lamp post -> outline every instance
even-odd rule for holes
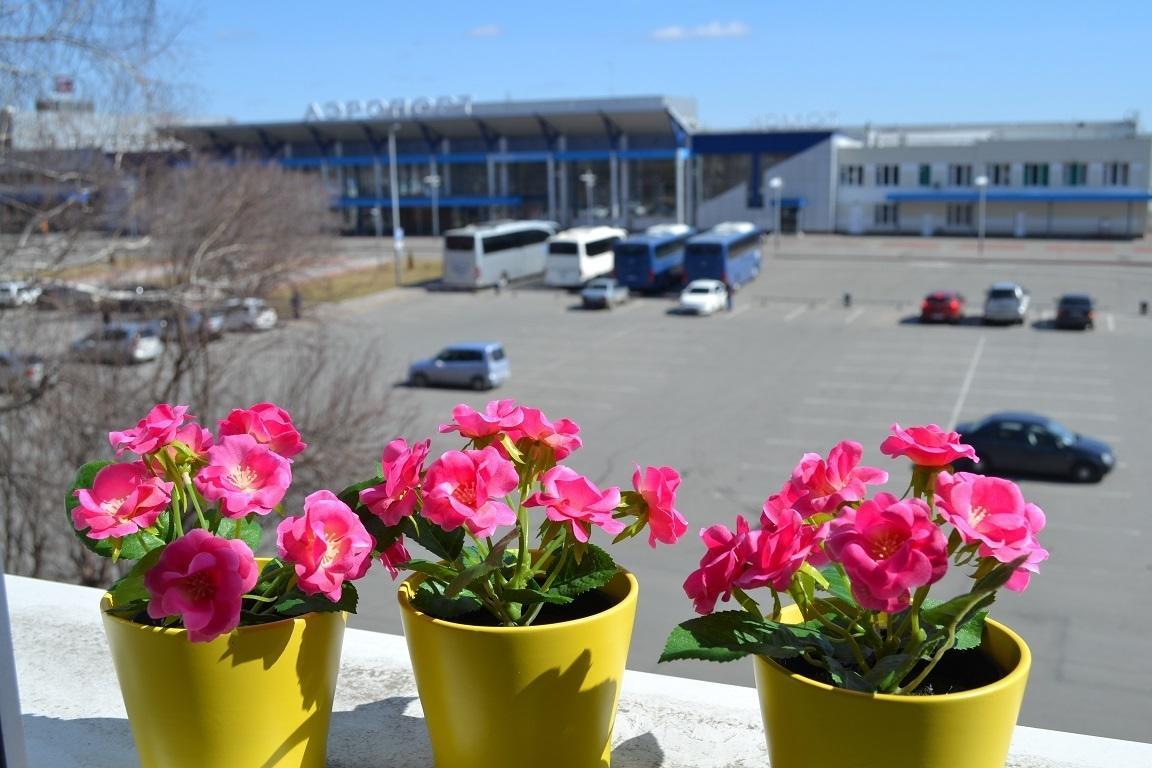
[[[774,254],[778,253],[779,249],[781,221],[781,209],[783,180],[779,177],[772,177],[769,181],[769,186],[773,192],[774,223],[773,236],[773,248]]]
[[[586,216],[587,224],[591,227],[592,221],[593,189],[596,182],[596,176],[588,168],[577,178],[584,183],[586,190]]]
[[[438,197],[438,191],[441,185],[441,178],[438,174],[432,173],[423,178],[424,183],[428,186],[431,191],[432,219],[433,236],[439,236],[440,232],[439,226]]]
[[[401,126],[395,123],[390,127],[388,143],[389,163],[389,179],[391,199],[391,214],[393,230],[393,243],[395,270],[395,282],[397,289],[401,284],[401,252],[403,248],[403,229],[400,224],[399,211],[399,190],[396,143],[396,135]]]
[[[977,226],[978,248],[978,254],[983,254],[984,246],[986,222],[986,203],[988,180],[988,176],[980,175],[974,179],[974,183],[978,190],[978,222]]]

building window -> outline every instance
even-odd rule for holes
[[[1084,186],[1087,182],[1087,164],[1078,162],[1066,163],[1064,169],[1064,186]]]
[[[972,186],[972,166],[969,164],[951,164],[949,167],[949,186]]]
[[[876,186],[900,186],[900,168],[898,164],[888,164],[886,165],[880,165],[876,166]]]
[[[1024,163],[1024,186],[1045,187],[1049,185],[1049,164],[1045,163]]]
[[[1129,164],[1125,162],[1111,162],[1104,165],[1104,184],[1107,186],[1127,186],[1129,183]]]
[[[843,186],[862,186],[864,182],[864,169],[862,165],[843,165],[840,170],[840,181]]]
[[[920,164],[919,169],[919,185],[923,187],[929,187],[932,183],[932,170],[930,164]]]
[[[995,163],[988,165],[988,175],[991,186],[1011,186],[1011,166],[1007,163]]]
[[[956,204],[948,204],[946,212],[946,217],[947,225],[951,227],[971,227],[974,219],[973,214],[973,204],[969,203],[958,203]]]
[[[874,208],[874,224],[877,226],[883,226],[894,227],[898,225],[898,205],[893,203],[887,204],[877,204]]]

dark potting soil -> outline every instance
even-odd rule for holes
[[[975,649],[964,651],[948,651],[922,685],[914,691],[911,695],[937,695],[967,691],[989,685],[1004,677],[1006,673],[987,655]],[[776,662],[791,672],[825,684],[834,685],[825,670],[812,666],[800,659],[784,659]],[[911,680],[924,668],[922,663],[906,679]]]
[[[585,618],[603,612],[619,603],[619,599],[597,591],[591,591],[583,594],[575,598],[572,603],[565,605],[546,604],[531,625],[535,626],[560,623]],[[484,609],[451,619],[455,623],[477,626],[500,626],[499,622]]]

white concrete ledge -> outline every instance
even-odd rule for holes
[[[57,768],[119,768],[137,763],[124,757],[135,752],[100,621],[98,590],[12,576],[6,578],[23,723],[30,766]],[[612,763],[615,768],[724,768],[769,766],[755,689],[628,671],[622,692]],[[432,768],[431,754],[403,637],[350,629],[346,634],[327,763],[333,768]],[[1152,745],[1018,726],[1007,768],[1152,768]]]

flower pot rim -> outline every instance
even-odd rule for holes
[[[561,627],[569,628],[584,623],[589,623],[608,615],[625,610],[626,604],[637,599],[638,591],[638,581],[632,572],[622,567],[617,566],[617,574],[613,579],[624,577],[628,587],[627,591],[617,603],[606,609],[586,617],[548,624],[523,626],[478,626],[437,618],[416,609],[411,603],[415,588],[428,576],[416,572],[403,580],[397,588],[397,599],[401,610],[420,620],[452,630],[498,635],[512,633],[545,633]]]
[[[1021,636],[1004,624],[988,617],[985,623],[1006,636],[1018,649],[1019,659],[1014,667],[994,682],[975,688],[954,693],[913,695],[903,694],[870,693],[849,690],[818,681],[790,671],[766,656],[756,656],[757,660],[762,661],[777,674],[785,675],[795,683],[845,696],[856,697],[906,706],[921,706],[944,705],[966,699],[983,697],[1014,686],[1027,677],[1031,664],[1031,651]],[[786,611],[795,606],[786,606]]]

